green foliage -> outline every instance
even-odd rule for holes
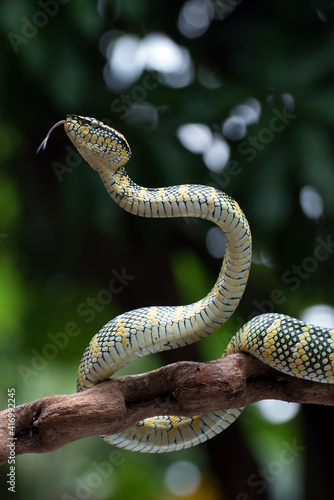
[[[36,156],[36,150],[50,126],[70,112],[107,119],[127,137],[134,153],[128,170],[135,181],[147,186],[189,183],[211,184],[228,192],[238,201],[250,221],[254,243],[254,262],[247,290],[235,316],[211,338],[199,343],[191,354],[201,360],[220,357],[229,337],[251,316],[271,309],[298,317],[308,305],[333,303],[334,257],[329,244],[324,260],[313,257],[320,238],[330,242],[334,226],[333,107],[333,14],[325,2],[243,2],[223,20],[223,3],[215,0],[210,3],[216,15],[200,38],[188,38],[180,33],[177,22],[183,4],[145,0],[91,2],[87,0],[3,1],[0,5],[1,48],[0,166],[0,284],[1,408],[7,407],[7,388],[16,387],[16,404],[53,394],[74,391],[77,366],[85,346],[100,327],[117,314],[138,307],[156,304],[179,304],[197,300],[209,290],[218,272],[219,262],[205,248],[207,225],[191,221],[149,221],[131,217],[110,201],[97,175],[77,156],[60,128],[53,133],[46,150]],[[308,459],[307,470],[317,470],[313,458],[325,452],[321,443],[310,442],[308,414],[276,427],[263,422],[252,409],[235,426],[234,444],[243,436],[238,467],[239,483],[225,464],[235,447],[226,448],[227,437],[222,436],[193,450],[167,456],[149,457],[116,451],[92,437],[45,456],[18,456],[16,464],[17,498],[52,499],[81,498],[76,488],[96,471],[96,465],[106,461],[113,467],[86,498],[105,499],[173,499],[163,480],[169,465],[178,460],[195,461],[204,476],[211,473],[212,498],[249,498],[279,498],[280,487],[286,479],[285,469],[259,494],[247,479],[280,454],[283,440],[291,443],[295,437],[309,448],[295,460],[300,469]],[[184,87],[168,86],[159,72],[146,69],[129,86],[114,92],[106,86],[106,45],[124,33],[142,38],[159,31],[190,52],[192,77]],[[251,97],[262,106],[258,122],[248,125],[246,135],[239,140],[226,139],[230,148],[230,162],[221,172],[212,173],[201,157],[184,148],[176,135],[180,124],[201,123],[222,139],[222,125],[233,109]],[[324,207],[321,217],[309,219],[302,210],[299,196],[305,185],[316,189]],[[106,289],[111,271],[124,268],[133,278],[122,292],[103,301],[99,291]],[[303,482],[303,472],[297,478],[299,491],[312,492],[316,480],[312,474]],[[6,466],[1,469],[1,498],[7,498]],[[164,361],[160,358],[142,361],[141,370],[148,370]],[[87,298],[96,299],[99,308],[88,313]],[[203,495],[209,498],[209,484],[204,482]],[[68,343],[55,342],[62,331]],[[69,336],[70,324],[75,325],[76,335]],[[323,446],[331,450],[331,436]],[[217,456],[222,464],[216,472]],[[284,499],[295,498],[285,491]]]

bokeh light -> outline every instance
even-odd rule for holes
[[[261,114],[261,105],[257,99],[253,98],[250,98],[241,104],[236,106],[231,110],[230,115],[223,123],[222,130],[225,137],[231,140],[240,140],[247,135],[247,126],[258,122]]]
[[[185,124],[180,126],[177,130],[177,136],[180,141],[185,148],[192,152],[196,154],[201,154],[205,152],[210,146],[212,141],[212,133],[210,129],[207,125],[198,123],[194,123],[192,124]]]
[[[189,0],[182,6],[178,20],[178,29],[183,35],[189,38],[197,38],[203,35],[207,30],[214,15],[214,11],[212,3],[205,0]]]
[[[230,155],[230,148],[226,141],[219,135],[215,134],[213,137],[210,147],[206,149],[203,155],[203,159],[205,163],[210,170],[215,172],[219,172],[223,170],[229,159]]]
[[[193,463],[189,461],[180,461],[175,462],[169,466],[166,472],[165,478],[165,482],[167,489],[173,494],[181,497],[184,496],[189,496],[195,493],[199,487],[201,482],[201,473],[198,467]]]
[[[311,219],[318,220],[322,216],[324,207],[324,203],[322,198],[317,190],[312,186],[305,186],[301,189],[299,197],[301,208],[306,216]]]
[[[226,246],[226,237],[224,233],[217,227],[212,227],[208,232],[206,238],[206,244],[208,251],[213,257],[221,259],[224,255]]]
[[[258,401],[255,405],[259,412],[262,418],[268,422],[274,424],[279,424],[287,422],[295,417],[298,413],[300,409],[300,403],[289,403],[284,401],[274,400],[269,399],[265,400]]]
[[[322,304],[318,304],[320,305],[316,305],[308,307],[301,313],[300,319],[305,322],[324,327],[330,328],[334,328],[334,308],[330,305]]]
[[[144,70],[151,71],[157,71],[160,75],[160,83],[168,86],[177,88],[189,85],[194,77],[194,71],[192,61],[189,52],[186,48],[175,43],[170,37],[163,33],[150,33],[141,39],[137,35],[129,34],[119,36],[114,38],[112,34],[103,37],[100,47],[107,60],[107,63],[104,69],[104,79],[109,89],[115,92],[119,92],[125,89],[137,81],[140,77]]]

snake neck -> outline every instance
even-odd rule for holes
[[[138,185],[131,180],[123,167],[115,171],[101,166],[98,172],[111,198],[123,209],[135,215],[151,218],[195,217],[209,220],[217,224],[225,234],[227,241],[224,259],[218,278],[213,288],[206,297],[190,305],[175,307],[171,313],[171,323],[184,323],[182,328],[193,342],[196,335],[205,336],[215,330],[228,319],[237,306],[243,294],[247,282],[251,260],[251,237],[248,223],[238,204],[227,195],[210,186],[190,185],[185,185],[160,188],[147,188]]]

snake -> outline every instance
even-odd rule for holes
[[[225,254],[217,280],[210,291],[204,298],[187,305],[145,307],[126,312],[109,321],[91,340],[84,352],[79,366],[77,378],[77,392],[86,390],[109,378],[124,366],[139,357],[180,347],[200,340],[215,331],[228,320],[240,302],[247,284],[252,258],[252,239],[249,224],[237,202],[228,195],[212,186],[188,184],[158,188],[149,188],[138,185],[128,175],[125,166],[132,154],[129,144],[123,135],[110,126],[94,118],[70,114],[51,128],[38,150],[45,147],[51,132],[62,123],[67,135],[83,158],[99,175],[110,197],[123,209],[132,214],[149,218],[168,218],[193,217],[208,220],[216,224],[226,236]],[[255,316],[238,330],[229,343],[224,354],[229,355],[239,352],[246,352],[282,373],[322,383],[334,383],[334,330],[311,325],[286,315],[277,313],[270,313]],[[124,449],[146,453],[157,453],[177,451],[202,443],[224,430],[238,418],[243,408],[221,410],[192,417],[163,415],[146,418],[116,434],[100,436],[108,443]]]

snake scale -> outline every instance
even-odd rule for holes
[[[131,150],[124,136],[109,126],[95,119],[71,114],[52,127],[40,147],[45,148],[50,132],[62,123],[68,136],[81,155],[100,176],[111,198],[123,209],[135,215],[159,218],[186,217],[196,217],[212,221],[224,232],[227,242],[223,262],[217,281],[206,297],[190,305],[147,307],[127,312],[111,320],[94,336],[84,352],[78,371],[77,391],[85,390],[110,377],[122,367],[137,358],[148,354],[176,348],[195,342],[215,331],[229,318],[239,303],[246,286],[251,262],[251,234],[247,220],[236,202],[228,195],[210,186],[184,185],[160,188],[147,188],[138,185],[131,180],[123,167],[131,157]],[[244,325],[231,340],[226,350],[226,355],[242,351],[247,352],[274,368],[284,373],[316,382],[334,383],[334,330],[311,325],[281,314],[272,313],[257,316]],[[171,416],[159,416],[145,419],[118,434],[101,437],[107,442],[125,449],[150,453],[170,452],[190,447],[205,441],[225,429],[240,415],[242,408],[218,411],[193,417]]]

